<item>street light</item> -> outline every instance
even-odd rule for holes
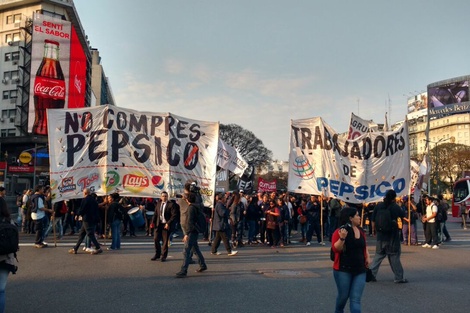
[[[436,142],[425,139],[422,140],[429,143],[433,143],[435,144],[436,162],[435,168],[436,178],[435,176],[436,184],[436,190],[437,196],[440,192],[440,188],[439,181],[440,183],[439,174],[439,170],[437,164],[439,155],[438,152],[438,144],[445,141],[452,139],[443,137],[436,141]],[[428,194],[431,194],[430,185],[430,176],[428,179]]]

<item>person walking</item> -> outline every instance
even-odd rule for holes
[[[437,228],[437,223],[436,218],[438,211],[438,207],[434,202],[434,198],[428,195],[423,198],[425,199],[426,209],[425,213],[422,219],[423,224],[426,224],[425,233],[425,241],[422,247],[425,248],[439,249],[438,243]]]
[[[124,213],[124,210],[121,205],[119,201],[120,197],[118,193],[114,193],[108,196],[108,201],[109,205],[106,209],[108,210],[107,215],[107,222],[110,226],[111,230],[112,241],[111,246],[106,249],[109,250],[116,250],[121,248],[121,225]]]
[[[152,261],[161,260],[161,262],[165,262],[167,258],[168,254],[171,233],[175,230],[177,220],[179,216],[179,208],[177,204],[169,200],[167,191],[163,191],[161,194],[161,201],[158,202],[155,208],[155,213],[151,222],[155,229],[154,237],[155,255],[151,259]],[[162,246],[160,243],[161,240]]]
[[[76,254],[81,244],[87,235],[89,240],[90,240],[96,248],[90,254],[99,254],[103,252],[100,245],[95,236],[96,226],[100,219],[99,212],[98,203],[91,193],[89,188],[85,188],[83,191],[84,198],[81,202],[81,206],[78,212],[78,216],[82,216],[82,226],[79,232],[79,237],[77,242],[75,246],[71,249],[69,251],[70,254]]]
[[[228,228],[228,220],[230,212],[225,205],[226,195],[222,193],[218,195],[218,200],[216,205],[215,205],[212,224],[212,230],[215,231],[215,237],[213,242],[211,246],[211,254],[216,255],[220,255],[221,253],[217,251],[221,241],[223,241],[226,250],[229,256],[234,256],[239,252],[232,250],[228,240],[226,232]]]
[[[17,270],[17,266],[15,253],[10,253],[8,254],[0,255],[0,313],[3,313],[5,310],[5,292],[9,273],[15,274]],[[4,187],[0,187],[0,194],[3,194],[0,197],[0,223],[9,223],[13,225],[15,223],[11,220],[11,216],[6,202],[3,196],[4,191],[5,191]]]
[[[184,278],[187,276],[187,272],[189,265],[191,262],[192,251],[196,254],[198,258],[199,267],[195,272],[202,272],[207,270],[207,265],[206,265],[204,257],[199,248],[197,240],[198,238],[198,232],[196,227],[197,219],[199,212],[202,208],[201,206],[196,204],[196,194],[192,192],[187,193],[189,194],[185,194],[185,200],[189,206],[188,205],[188,209],[181,212],[181,217],[180,222],[182,230],[184,235],[183,239],[184,247],[183,253],[184,257],[183,263],[180,271],[176,275],[177,278]]]
[[[44,241],[44,228],[47,222],[48,217],[46,216],[46,212],[52,214],[53,210],[46,207],[45,204],[45,200],[44,193],[45,187],[41,185],[37,185],[35,189],[35,193],[31,197],[31,205],[32,207],[31,212],[31,217],[34,222],[35,226],[35,231],[36,235],[35,242],[35,247],[40,248],[47,247],[47,245]]]
[[[376,249],[376,253],[373,261],[370,267],[373,275],[372,281],[376,281],[376,277],[381,263],[386,256],[394,274],[394,283],[407,283],[408,281],[404,276],[404,271],[400,260],[401,252],[401,245],[397,220],[399,218],[403,219],[406,215],[396,203],[397,193],[391,189],[386,192],[383,202],[380,202],[374,209],[372,217],[373,228],[377,234]]]
[[[334,231],[332,237],[332,250],[334,254],[333,272],[338,294],[336,300],[335,312],[340,313],[344,311],[348,298],[350,303],[350,312],[354,313],[361,312],[361,299],[366,281],[366,269],[370,263],[370,256],[367,248],[365,232],[360,228],[361,218],[356,208],[347,207],[342,210],[340,216],[340,224],[342,226]]]

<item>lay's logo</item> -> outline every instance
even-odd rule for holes
[[[131,174],[126,174],[123,178],[122,184],[124,188],[132,192],[137,193],[141,192],[145,188],[149,187],[149,178],[141,173],[135,173]]]

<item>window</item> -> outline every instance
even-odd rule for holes
[[[15,80],[19,78],[19,71],[17,70],[13,70],[15,71],[11,71],[11,79]]]
[[[16,116],[16,109],[9,109],[8,112],[8,117],[11,118],[15,118]]]
[[[4,61],[7,62],[12,60],[12,54],[10,53],[5,53]]]
[[[13,128],[14,129],[8,129],[7,131],[7,135],[8,137],[15,136],[16,132],[17,131]]]
[[[11,60],[15,61],[16,59],[16,61],[20,59],[20,52],[18,51],[14,52],[12,52],[11,55]]]
[[[2,110],[2,116],[1,117],[5,119],[8,117],[8,110]]]
[[[12,42],[17,42],[21,40],[21,36],[20,32],[16,32],[12,34],[6,34],[5,38],[5,42],[7,43]]]
[[[3,79],[7,81],[11,80],[11,72],[7,71],[5,73],[4,71]]]
[[[18,32],[14,33],[13,34],[13,41],[16,42],[21,40],[21,34]]]
[[[6,24],[10,24],[17,23],[21,22],[21,14],[13,14],[15,15],[10,15],[6,17]]]
[[[10,90],[10,98],[12,99],[17,98],[17,90]]]
[[[2,99],[9,99],[9,91],[3,91],[3,95]]]
[[[2,137],[6,137],[7,135],[7,129],[1,129],[0,137],[1,136]]]

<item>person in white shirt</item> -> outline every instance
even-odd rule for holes
[[[425,198],[426,210],[426,214],[422,218],[422,222],[426,224],[425,233],[425,242],[421,247],[425,248],[439,249],[438,243],[437,230],[437,226],[435,217],[437,216],[438,209],[436,204],[434,202],[432,197],[426,194]]]
[[[35,189],[35,193],[31,197],[31,207],[32,205],[31,213],[31,217],[35,225],[36,238],[35,239],[35,248],[42,248],[48,246],[44,242],[44,225],[48,222],[44,219],[47,219],[46,212],[53,213],[53,210],[46,207],[45,204],[44,190],[44,186],[38,185]]]

